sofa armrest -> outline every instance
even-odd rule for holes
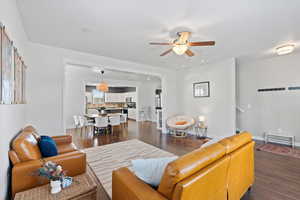
[[[84,173],[86,170],[86,153],[79,151],[75,151],[73,152],[67,153],[56,156],[45,158],[44,159],[28,161],[15,164],[12,169],[12,194],[13,196],[17,193],[40,185],[47,184],[49,181],[45,178],[34,175],[34,172],[38,172],[36,171],[43,166],[44,162],[51,161],[61,165],[63,169],[67,171],[67,176],[75,176]]]
[[[78,150],[76,151],[75,151],[58,155],[57,156],[49,157],[43,159],[44,162],[51,161],[60,165],[61,165],[64,170],[66,170],[67,175],[70,176],[75,176],[84,173],[86,170],[86,154],[83,152]]]
[[[112,200],[168,200],[158,192],[148,185],[139,179],[127,168],[120,168],[120,169],[113,171],[112,178]]]
[[[59,145],[60,144],[67,144],[72,143],[72,136],[70,135],[63,135],[61,136],[53,136],[52,138],[55,142],[55,143]]]
[[[42,167],[43,163],[41,160],[31,160],[33,161],[28,161],[15,164],[12,169],[12,175],[11,179],[12,187],[12,193],[13,197],[17,192],[20,192],[41,185],[48,183],[48,180],[38,176],[34,174],[36,173],[38,169]]]

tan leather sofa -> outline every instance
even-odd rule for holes
[[[38,146],[38,142],[39,136],[36,131],[32,126],[28,126],[21,131],[21,133],[11,142],[11,149],[9,152],[9,157],[11,161],[13,166],[12,171],[12,178],[11,182],[12,186],[12,193],[13,197],[17,192],[23,191],[49,182],[45,179],[37,176],[32,173],[42,166],[44,162],[48,161],[52,161],[61,165],[62,165],[63,169],[67,171],[67,176],[75,176],[84,173],[86,170],[86,154],[76,149],[76,146],[72,142],[72,137],[68,135],[62,136],[58,136],[52,137],[57,145],[59,155],[51,157],[43,158],[40,151]]]
[[[239,200],[253,184],[254,180],[254,142],[250,133],[243,133],[241,134],[226,138],[217,143],[211,145],[207,147],[201,148],[187,154],[168,164],[159,186],[157,190],[151,187],[140,180],[130,171],[126,168],[121,168],[113,172],[112,189],[112,199],[115,200]]]

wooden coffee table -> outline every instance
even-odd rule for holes
[[[94,175],[89,166],[87,166],[87,172],[84,174],[77,176],[73,178],[73,182],[71,186],[62,190],[60,193],[56,194],[51,194],[50,191],[50,186],[49,184],[37,187],[32,189],[17,193],[15,196],[14,200],[69,200],[96,200],[97,198],[97,183],[94,177]]]

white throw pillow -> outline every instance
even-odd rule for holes
[[[132,169],[135,175],[142,180],[147,183],[155,187],[157,187],[159,184],[165,169],[168,164],[172,161],[177,159],[179,157],[175,156],[173,157],[156,158],[150,159],[140,159],[132,160]]]

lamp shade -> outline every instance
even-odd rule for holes
[[[104,92],[108,92],[109,88],[108,89],[108,84],[104,82],[99,83],[96,87],[97,89],[98,90]]]
[[[201,122],[205,122],[206,118],[205,120],[205,116],[200,116],[198,118],[200,123]]]
[[[102,70],[101,73],[102,77],[101,75],[102,80],[96,87],[97,90],[104,92],[108,92],[109,88],[107,83],[103,81],[104,70]]]

